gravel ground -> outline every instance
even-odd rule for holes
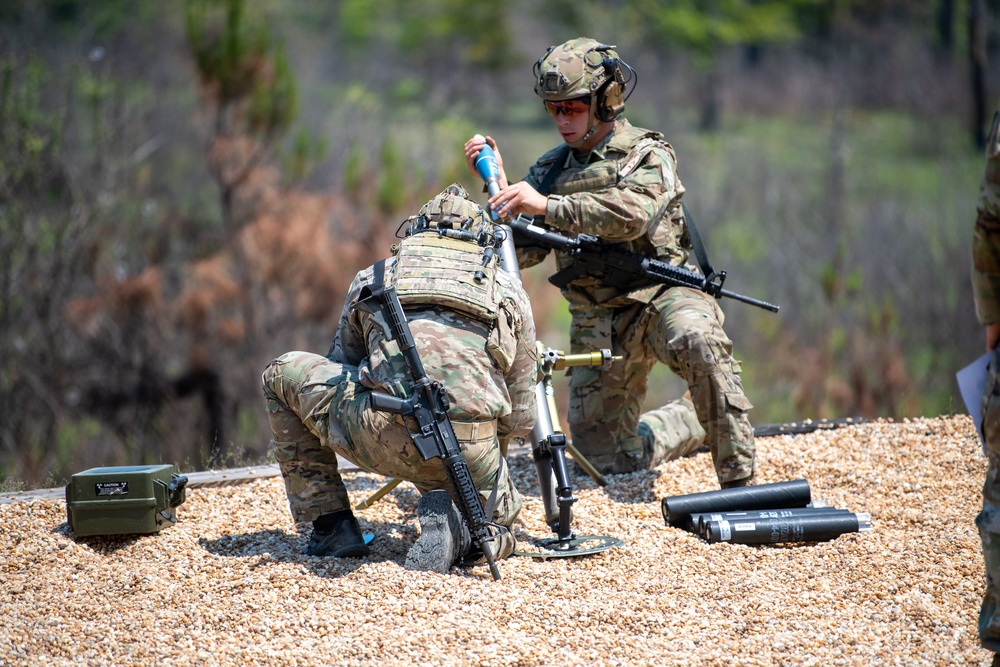
[[[593,556],[546,560],[518,557],[501,562],[502,581],[494,583],[485,567],[442,574],[406,572],[401,565],[416,534],[416,491],[406,483],[359,516],[363,530],[376,534],[371,556],[351,561],[300,556],[309,533],[291,522],[280,477],[227,487],[190,489],[175,526],[153,535],[73,538],[62,500],[34,500],[0,505],[0,665],[585,665],[985,665],[992,657],[976,643],[976,619],[984,579],[980,546],[974,523],[986,464],[968,416],[881,423],[758,439],[759,482],[808,479],[814,499],[872,515],[873,532],[847,534],[828,542],[760,547],[707,543],[692,534],[664,525],[659,504],[664,496],[716,489],[709,455],[699,454],[644,473],[611,477],[607,488],[577,477],[576,530],[619,537],[625,545]],[[519,452],[509,460],[526,502],[516,530],[524,541],[552,536],[544,524],[531,457]],[[353,471],[345,475],[355,503],[381,486],[382,478]]]

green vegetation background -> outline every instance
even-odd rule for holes
[[[94,466],[168,462],[187,470],[266,461],[268,436],[258,374],[270,359],[292,348],[325,352],[353,272],[386,254],[398,224],[445,184],[458,180],[474,193],[482,187],[463,165],[462,143],[476,131],[496,137],[513,178],[559,140],[531,89],[531,65],[547,46],[584,33],[614,44],[640,75],[626,115],[635,124],[663,131],[677,150],[688,204],[730,289],[782,305],[777,316],[733,301],[722,303],[757,423],[852,416],[900,418],[963,412],[953,374],[984,351],[969,285],[969,247],[982,168],[982,81],[989,112],[997,98],[998,2],[826,2],[821,0],[680,2],[515,2],[492,5],[456,0],[327,3],[311,0],[153,2],[14,0],[0,10],[0,489],[62,484],[72,473]],[[526,271],[541,341],[564,350],[568,315],[543,266]],[[680,395],[685,388],[663,367],[651,381],[650,407]]]

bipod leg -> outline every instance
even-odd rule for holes
[[[548,447],[548,438],[534,446],[532,453],[532,457],[535,464],[539,483],[540,496],[543,504],[545,523],[554,530],[559,518],[558,501],[556,494],[556,484],[552,463],[552,454]]]
[[[566,442],[565,447],[573,458],[588,474],[599,486],[607,486],[607,479],[583,456],[571,443]]]
[[[622,544],[621,540],[613,537],[590,535],[576,536],[572,530],[572,506],[575,502],[566,459],[567,448],[576,460],[601,487],[607,485],[607,481],[588,460],[567,442],[566,435],[561,432],[551,379],[553,368],[560,368],[565,361],[566,366],[585,365],[605,365],[614,359],[608,349],[596,354],[574,355],[568,358],[560,352],[545,348],[537,342],[544,377],[535,386],[536,402],[538,406],[535,425],[531,433],[532,453],[538,475],[541,498],[544,506],[546,523],[556,533],[557,537],[537,541],[534,546],[541,551],[516,551],[515,555],[546,559],[596,554]]]
[[[355,506],[355,510],[362,510],[368,508],[387,494],[402,482],[403,480],[397,478],[393,478],[374,493],[366,499],[362,501]]]

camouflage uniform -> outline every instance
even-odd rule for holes
[[[982,405],[983,423],[982,428],[988,462],[986,478],[983,490],[983,507],[976,520],[982,542],[986,573],[986,587],[979,618],[979,634],[982,647],[1000,653],[1000,348],[995,348],[992,353]],[[1000,323],[1000,135],[1000,105],[998,107],[987,143],[985,176],[982,181],[972,247],[973,261],[972,279],[978,320],[984,325]]]
[[[385,263],[385,283],[395,285],[426,373],[447,388],[450,402],[449,414],[471,473],[486,508],[494,491],[492,520],[509,529],[523,505],[498,448],[498,437],[527,437],[534,423],[537,374],[534,327],[527,295],[506,273],[491,266],[484,281],[473,281],[474,268],[482,268],[483,249],[472,242],[446,239],[431,231],[411,237],[431,239],[408,254],[409,238],[393,249],[398,255]],[[350,508],[347,492],[337,468],[337,454],[365,470],[411,482],[423,493],[440,488],[453,492],[441,459],[422,460],[401,417],[372,409],[369,394],[373,390],[403,397],[410,395],[410,375],[394,340],[389,342],[370,314],[356,307],[361,289],[373,282],[373,266],[357,274],[348,292],[339,326],[327,357],[293,351],[271,362],[263,377],[273,435],[273,449],[284,477],[291,510],[296,522],[310,521],[323,514]],[[399,266],[412,266],[412,260],[437,263],[445,277],[420,281],[419,271],[404,274]],[[475,316],[460,300],[484,289],[488,293]],[[516,545],[509,530],[500,537],[497,558],[509,557]],[[424,300],[435,293],[439,303]]]
[[[608,347],[625,358],[610,371],[574,367],[571,372],[568,422],[575,447],[602,471],[625,472],[651,467],[693,451],[704,442],[709,445],[720,484],[750,478],[755,466],[753,431],[747,415],[752,406],[742,388],[739,363],[731,356],[732,344],[722,328],[724,316],[714,298],[698,290],[681,287],[652,286],[625,294],[603,285],[599,278],[582,276],[563,289],[572,315],[571,344],[573,353]],[[597,235],[628,250],[678,266],[686,264],[690,243],[680,204],[684,189],[678,177],[675,153],[659,133],[635,127],[620,117],[614,131],[585,156],[559,147],[540,157],[525,179],[538,190],[558,158],[566,160],[550,187],[544,224],[569,232]],[[658,360],[686,381],[692,397],[640,415],[649,372]],[[523,247],[518,252],[523,268],[539,262],[545,252]],[[557,252],[557,263],[560,269],[572,262],[570,257]]]

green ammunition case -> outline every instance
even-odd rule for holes
[[[73,475],[66,489],[67,516],[70,527],[77,536],[153,533],[176,522],[175,508],[184,502],[187,477],[173,473],[173,465],[149,465],[93,468]]]

